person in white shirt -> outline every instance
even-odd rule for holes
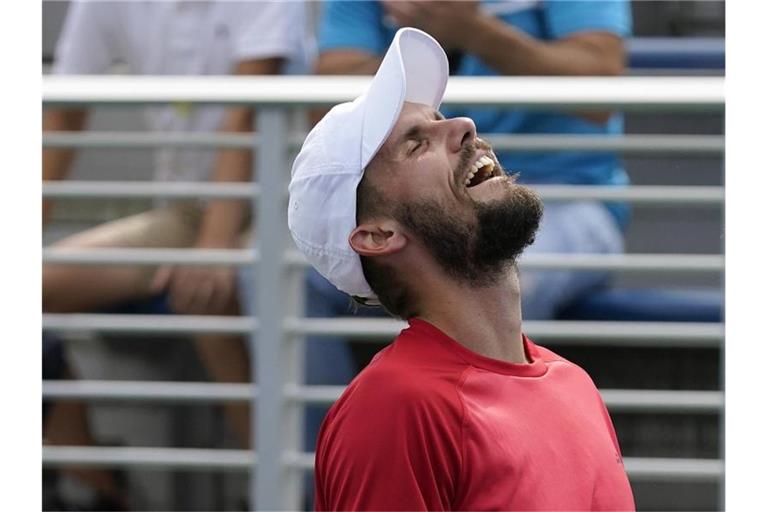
[[[127,67],[133,75],[252,75],[308,72],[312,53],[304,2],[132,2],[79,2],[71,3],[55,55],[53,74],[107,74],[117,62]],[[77,312],[145,299],[166,291],[170,307],[180,314],[239,314],[234,269],[226,267],[83,266],[48,264],[43,266],[43,311],[48,312]],[[55,243],[56,247],[170,247],[233,248],[245,245],[249,221],[248,202],[232,200],[157,203],[153,210],[98,226]],[[165,148],[156,151],[154,173],[156,180],[241,182],[251,180],[252,154],[247,150],[225,150]],[[246,107],[230,108],[174,104],[145,108],[146,118],[150,130],[178,132],[253,132],[253,110]],[[219,381],[248,381],[249,375],[247,349],[240,338],[228,335],[198,335],[196,347],[211,377]],[[85,129],[89,112],[80,108],[50,108],[44,112],[43,127],[44,131],[72,131]],[[46,442],[53,444],[86,444],[89,437],[55,421],[74,422],[74,416],[84,415],[84,409],[69,405],[71,414],[51,414],[52,424],[46,425]],[[70,169],[74,151],[47,147],[43,152],[43,180],[62,180]],[[228,405],[227,415],[243,447],[249,444],[249,414],[247,405]],[[52,204],[43,200],[43,227],[48,222]]]

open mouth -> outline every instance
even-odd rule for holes
[[[494,177],[502,175],[501,171],[494,159],[487,155],[483,155],[471,165],[465,179],[464,183],[467,188],[472,188]]]

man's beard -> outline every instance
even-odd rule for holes
[[[517,258],[527,246],[533,243],[543,210],[541,201],[533,191],[525,187],[512,184],[510,179],[510,189],[506,198],[483,202],[472,201],[474,221],[467,224],[466,217],[442,206],[436,201],[430,200],[400,205],[395,213],[395,218],[420,238],[435,259],[450,277],[477,287],[484,287],[496,283],[515,263]]]

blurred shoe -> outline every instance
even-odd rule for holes
[[[43,470],[43,511],[59,511],[66,512],[75,511],[90,512],[103,511],[126,512],[131,510],[127,481],[127,476],[124,471],[110,471],[117,485],[118,490],[116,494],[108,494],[94,490],[76,478],[66,475],[62,475],[59,471],[49,470]]]

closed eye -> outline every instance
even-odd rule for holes
[[[411,147],[408,152],[409,156],[415,154],[417,150],[419,150],[423,145],[424,147],[427,143],[428,142],[424,139],[419,139],[421,140],[417,140],[413,141],[414,143]]]

